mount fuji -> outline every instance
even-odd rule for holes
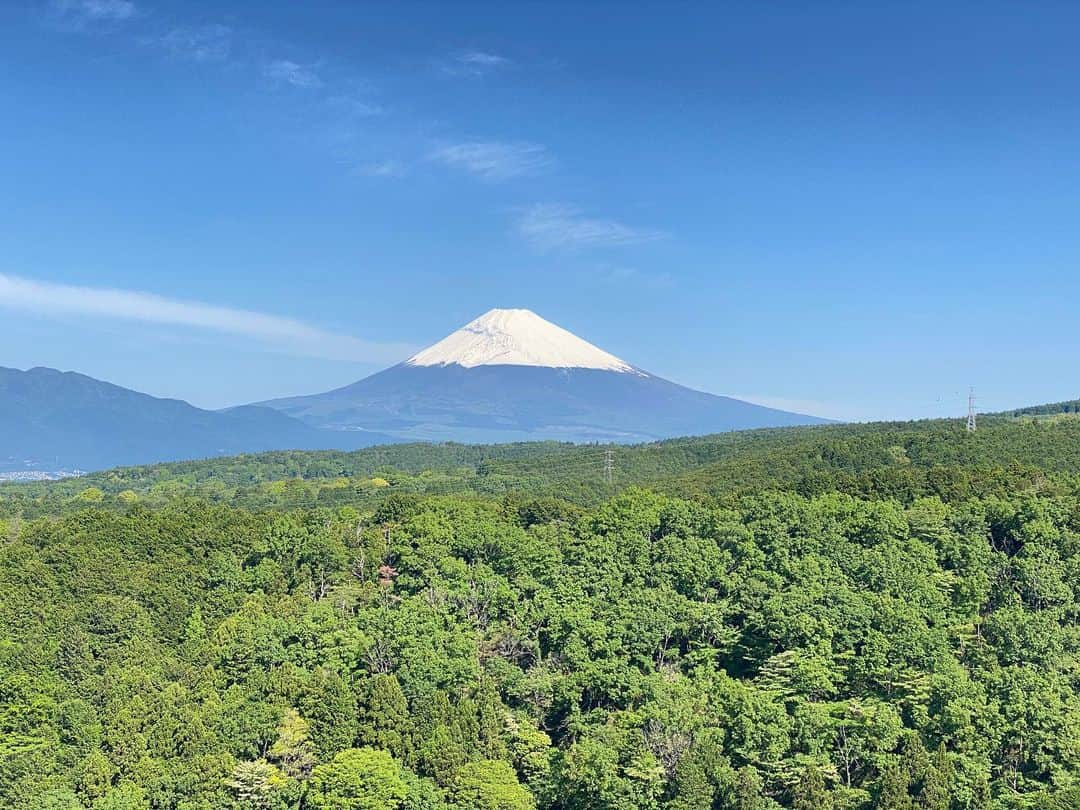
[[[347,386],[319,394],[260,402],[315,427],[379,432],[402,440],[488,442],[537,440],[633,442],[744,429],[825,423],[823,419],[764,407],[736,399],[696,391],[648,373],[524,309],[493,309],[406,361]]]

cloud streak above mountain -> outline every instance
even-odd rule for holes
[[[463,170],[487,180],[502,181],[539,172],[548,167],[553,161],[546,148],[538,144],[523,142],[467,141],[443,146],[431,153],[430,158],[450,167]]]
[[[633,227],[615,220],[590,217],[585,215],[575,206],[563,204],[536,204],[527,209],[517,221],[517,232],[535,248],[543,250],[566,250],[595,247],[613,247],[644,243],[662,238],[665,234],[660,231]]]
[[[230,56],[232,31],[230,27],[219,24],[210,24],[197,27],[177,27],[154,41],[171,55],[178,58],[198,62],[218,62],[226,60]]]
[[[448,61],[443,62],[441,66],[444,73],[454,76],[462,76],[481,77],[491,72],[505,68],[512,64],[511,60],[503,56],[485,51],[471,50],[457,53]]]
[[[458,61],[463,64],[491,68],[503,66],[508,64],[509,60],[502,56],[490,53],[479,51],[468,51],[458,56]]]
[[[136,14],[136,4],[130,0],[58,0],[54,4],[54,8],[60,13],[82,20],[105,21],[117,21],[129,19]]]
[[[321,79],[312,67],[306,66],[290,60],[278,59],[265,64],[263,71],[265,76],[272,80],[286,83],[295,87],[307,89],[320,88],[323,83]]]
[[[191,328],[238,335],[256,340],[285,353],[365,363],[393,363],[408,356],[417,348],[409,344],[375,342],[328,331],[300,320],[271,314],[186,300],[168,298],[147,292],[43,282],[0,273],[0,308],[51,316],[87,316]]]

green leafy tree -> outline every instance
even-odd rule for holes
[[[328,759],[335,752],[351,747],[357,738],[357,707],[354,695],[340,675],[321,667],[315,674],[302,702],[305,718],[310,722],[311,738],[321,759]]]
[[[820,770],[812,765],[808,765],[803,770],[793,792],[792,810],[831,810],[833,804],[832,797],[826,788],[824,779]]]
[[[950,810],[953,784],[953,765],[945,748],[943,742],[935,752],[927,768],[918,797],[919,807],[928,810]]]
[[[93,750],[78,765],[75,772],[77,791],[85,802],[90,803],[105,795],[111,784],[116,771],[109,759],[100,750]]]
[[[204,661],[208,657],[211,648],[208,630],[203,620],[201,609],[197,604],[189,616],[185,624],[182,645],[183,652],[190,660],[198,662]]]
[[[507,712],[501,701],[494,683],[492,679],[486,677],[481,679],[476,698],[478,741],[482,755],[492,760],[505,759],[508,753],[505,740],[506,718]]]
[[[451,784],[454,776],[467,760],[468,756],[460,741],[447,725],[437,725],[430,738],[421,748],[421,758],[427,772],[431,774],[438,784],[447,787]]]
[[[310,738],[308,722],[296,710],[289,708],[277,729],[277,736],[267,755],[270,759],[279,763],[281,770],[290,777],[300,779],[306,778],[316,761],[315,748]]]
[[[542,795],[548,790],[554,751],[550,737],[526,719],[511,715],[506,719],[510,739],[509,746],[511,760],[517,772],[520,773],[534,795]]]
[[[101,797],[95,800],[91,806],[91,810],[150,810],[151,806],[146,791],[138,785],[128,782],[111,789]]]
[[[277,768],[264,760],[237,763],[226,783],[235,794],[237,799],[247,807],[265,810],[274,806],[276,794],[280,793],[287,785],[287,777]]]
[[[691,753],[679,760],[672,783],[673,797],[670,804],[673,810],[712,810],[717,789],[710,781],[703,764]]]
[[[463,765],[454,777],[451,795],[453,805],[464,810],[535,810],[535,800],[528,790],[520,784],[512,767],[506,762],[499,760],[481,760]]]
[[[409,792],[399,764],[386,752],[368,748],[346,750],[337,754],[331,762],[316,766],[312,772],[306,799],[306,804],[312,808],[327,810],[398,810],[403,807]]]
[[[763,795],[763,785],[760,775],[752,768],[748,766],[738,770],[732,792],[722,800],[722,806],[727,810],[765,810],[767,805]]]
[[[27,810],[85,810],[85,806],[74,792],[66,788],[49,790],[34,797],[26,805]]]
[[[889,763],[881,775],[877,805],[882,810],[911,810],[913,803],[908,791],[909,787],[909,776],[895,764]]]
[[[408,702],[396,677],[391,674],[376,674],[368,681],[359,704],[359,719],[357,739],[362,744],[387,750],[396,757],[404,760],[407,755],[407,744],[412,733]]]

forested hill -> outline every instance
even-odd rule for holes
[[[1014,418],[1068,416],[1080,414],[1080,400],[1065,401],[1021,408],[1005,412],[999,415]]]
[[[161,504],[180,492],[253,508],[354,503],[374,505],[392,493],[435,494],[473,493],[488,496],[517,492],[562,498],[583,505],[596,505],[627,486],[641,486],[685,497],[714,500],[735,493],[774,487],[809,494],[835,489],[853,494],[887,494],[907,500],[929,493],[952,499],[987,493],[1022,480],[1045,485],[1059,473],[1080,472],[1080,419],[1024,420],[986,416],[975,434],[966,433],[962,421],[946,420],[756,430],[630,446],[535,443],[496,445],[424,444],[379,446],[358,451],[280,452],[117,469],[60,482],[0,485],[0,509],[50,509],[67,500]],[[609,453],[612,467],[610,483],[603,470]]]
[[[974,436],[949,421],[751,433],[622,448],[551,446],[389,448],[356,454],[277,454],[118,471],[55,485],[19,485],[0,489],[0,805],[21,810],[992,810],[1067,810],[1080,806],[1080,503],[1076,488],[1080,422],[987,420]],[[605,451],[615,450],[614,484],[603,482]]]

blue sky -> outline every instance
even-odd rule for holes
[[[853,420],[963,413],[970,383],[987,409],[1080,396],[1076,368],[1080,190],[1080,7],[1073,3],[757,3],[535,2],[207,3],[146,0],[62,0],[0,5],[0,340],[0,366],[56,366],[210,407],[338,387],[403,358],[492,307],[527,307],[644,369],[701,389]]]

